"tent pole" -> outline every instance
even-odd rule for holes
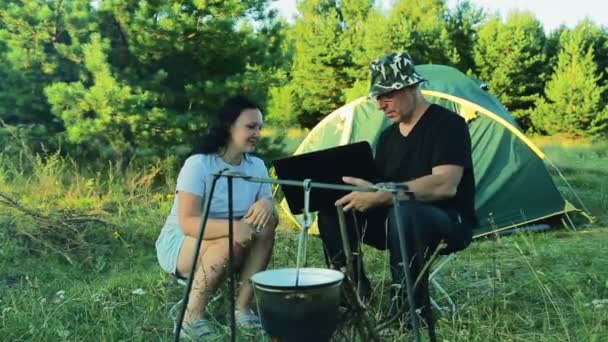
[[[576,227],[570,217],[568,213],[566,211],[565,215],[568,221],[569,222],[572,229],[572,230],[576,232],[577,231]]]

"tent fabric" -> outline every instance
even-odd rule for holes
[[[419,65],[416,70],[427,80],[421,87],[423,95],[430,101],[443,106],[463,116],[468,123],[471,137],[474,170],[476,183],[476,211],[481,225],[475,233],[479,236],[529,223],[577,209],[565,200],[558,191],[545,167],[543,160],[544,154],[530,141],[523,134],[514,119],[496,97],[481,88],[481,82],[470,77],[451,67],[439,65]],[[304,153],[360,141],[367,141],[375,148],[380,132],[391,123],[385,115],[377,109],[375,104],[365,98],[361,98],[342,107],[326,117],[313,129],[296,150],[296,154]],[[282,206],[288,210],[287,204],[283,201]]]

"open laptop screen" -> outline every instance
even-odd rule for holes
[[[330,183],[343,185],[342,176],[350,176],[373,181],[377,178],[377,173],[373,159],[372,149],[367,141],[332,148],[289,157],[272,162],[279,179],[301,181],[309,178],[314,182]],[[335,201],[347,194],[347,191],[328,189],[312,188],[310,196],[310,211],[316,211],[333,208]],[[292,214],[301,214],[304,206],[304,192],[301,186],[283,186],[282,189]]]

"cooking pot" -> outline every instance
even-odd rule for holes
[[[296,280],[297,268],[285,268],[263,271],[255,274],[250,278],[253,284],[256,301],[263,328],[271,336],[283,342],[326,341],[330,340],[339,322],[338,311],[341,287],[344,277],[343,273],[333,270],[317,268],[300,268],[296,287]]]

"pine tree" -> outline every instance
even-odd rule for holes
[[[564,31],[560,40],[563,44],[558,56],[556,68],[545,88],[546,99],[542,98],[537,101],[537,107],[531,117],[534,124],[542,133],[555,134],[559,133],[577,136],[605,135],[608,131],[608,113],[602,100],[602,96],[607,87],[599,84],[603,75],[598,70],[595,60],[593,44],[586,39],[586,28],[584,24],[578,26],[572,32]]]
[[[139,89],[134,89],[124,82],[117,80],[107,60],[107,53],[110,44],[108,40],[104,40],[97,34],[92,34],[90,43],[83,44],[83,63],[89,76],[77,82],[57,82],[47,87],[45,91],[54,114],[61,119],[66,128],[68,140],[73,143],[85,143],[96,147],[104,158],[117,158],[122,163],[126,163],[135,153],[136,147],[153,146],[153,141],[164,136],[155,134],[153,128],[161,126],[160,122],[167,123],[166,113],[161,109],[154,107],[155,101],[154,95]],[[139,154],[145,152],[140,149]]]
[[[427,0],[414,2],[403,0],[396,3],[387,16],[375,8],[369,9],[360,41],[363,47],[362,51],[356,50],[353,54],[354,70],[358,70],[357,74],[353,71],[354,81],[351,87],[344,91],[345,98],[350,101],[366,94],[369,87],[369,63],[374,59],[391,52],[400,51],[408,51],[417,64],[433,63],[452,64],[460,58],[459,53],[450,39],[447,23],[444,19],[447,9],[445,0]]]
[[[342,91],[352,83],[346,71],[352,67],[350,52],[342,49],[342,41],[345,28],[335,0],[305,0],[299,3],[299,10],[301,15],[296,22],[293,30],[295,45],[295,56],[291,72],[292,79],[291,84],[294,90],[294,105],[299,124],[305,127],[312,127],[324,116],[332,111],[343,102]]]
[[[545,66],[546,58],[544,51],[545,37],[541,23],[530,12],[511,12],[504,23],[496,17],[483,24],[478,31],[478,42],[474,49],[474,56],[477,72],[477,77],[488,84],[490,89],[515,116],[524,128],[528,128],[529,124],[528,114],[542,90],[547,71]]]
[[[0,3],[0,57],[2,81],[0,85],[0,118],[15,124],[42,124],[52,131],[62,130],[51,114],[43,90],[47,86],[56,81],[78,80],[80,70],[78,53],[82,41],[87,39],[89,34],[98,29],[93,10],[88,0],[80,0],[66,1],[57,0],[53,1],[33,1]]]
[[[368,66],[372,60],[382,55],[390,52],[394,50],[391,41],[391,32],[390,27],[387,22],[388,18],[376,8],[370,10],[365,21],[365,27],[361,39],[361,43],[363,50],[354,55],[353,58],[356,65],[359,66],[360,73],[356,78],[360,80],[368,80],[369,74]]]
[[[580,32],[583,41],[591,47],[593,48],[594,54],[594,61],[597,66],[597,70],[600,74],[601,77],[597,83],[602,86],[608,86],[608,28],[600,26],[588,19],[584,19],[577,24],[575,30]],[[608,103],[608,92],[604,92],[602,103]]]
[[[389,28],[390,40],[387,45],[390,51],[408,51],[416,64],[449,64],[453,55],[456,51],[450,39],[447,25],[444,18],[447,8],[445,0],[421,0],[417,1],[401,0],[396,2],[388,17],[386,24]]]
[[[185,1],[177,3],[170,0],[147,2],[124,0],[105,1],[102,6],[106,17],[106,22],[114,27],[112,39],[115,51],[125,51],[121,53],[114,53],[114,60],[124,59],[116,66],[123,66],[122,75],[160,94],[161,105],[171,111],[178,121],[199,127],[204,126],[204,116],[215,109],[228,94],[243,92],[263,102],[266,98],[266,89],[274,83],[275,66],[281,63],[281,30],[283,25],[275,20],[276,12],[267,11],[267,0]]]
[[[21,123],[33,122],[58,123],[57,131],[66,130],[66,136],[70,143],[91,142],[89,153],[103,148],[103,156],[127,160],[136,155],[151,155],[160,156],[190,149],[192,140],[206,125],[206,117],[228,96],[235,93],[244,93],[264,104],[267,97],[267,89],[277,83],[284,65],[281,48],[283,23],[276,20],[276,12],[267,10],[268,0],[182,1],[163,0],[147,2],[128,0],[108,0],[96,2],[93,9],[90,0],[50,0],[21,2],[0,5],[0,61],[7,63],[0,71],[5,78],[0,86],[0,116]],[[17,106],[9,101],[20,101]]]
[[[364,41],[370,27],[367,23],[368,18],[372,15],[376,15],[377,11],[374,7],[374,0],[342,0],[338,9],[344,24],[345,29],[341,38],[341,49],[349,52],[352,63],[349,68],[345,69],[350,81],[358,79],[366,78],[368,73],[366,66],[373,57],[369,57],[368,48]]]
[[[561,44],[560,39],[563,35],[564,31],[570,30],[563,24],[558,27],[549,33],[546,38],[545,49],[547,64],[547,71],[548,69],[550,74],[555,68],[557,64],[557,60],[560,49]]]
[[[473,46],[475,46],[477,39],[477,28],[485,19],[486,15],[484,10],[477,7],[467,0],[457,2],[455,7],[447,12],[445,18],[450,39],[455,51],[451,56],[451,64],[461,71],[467,73],[474,73],[475,67]]]

